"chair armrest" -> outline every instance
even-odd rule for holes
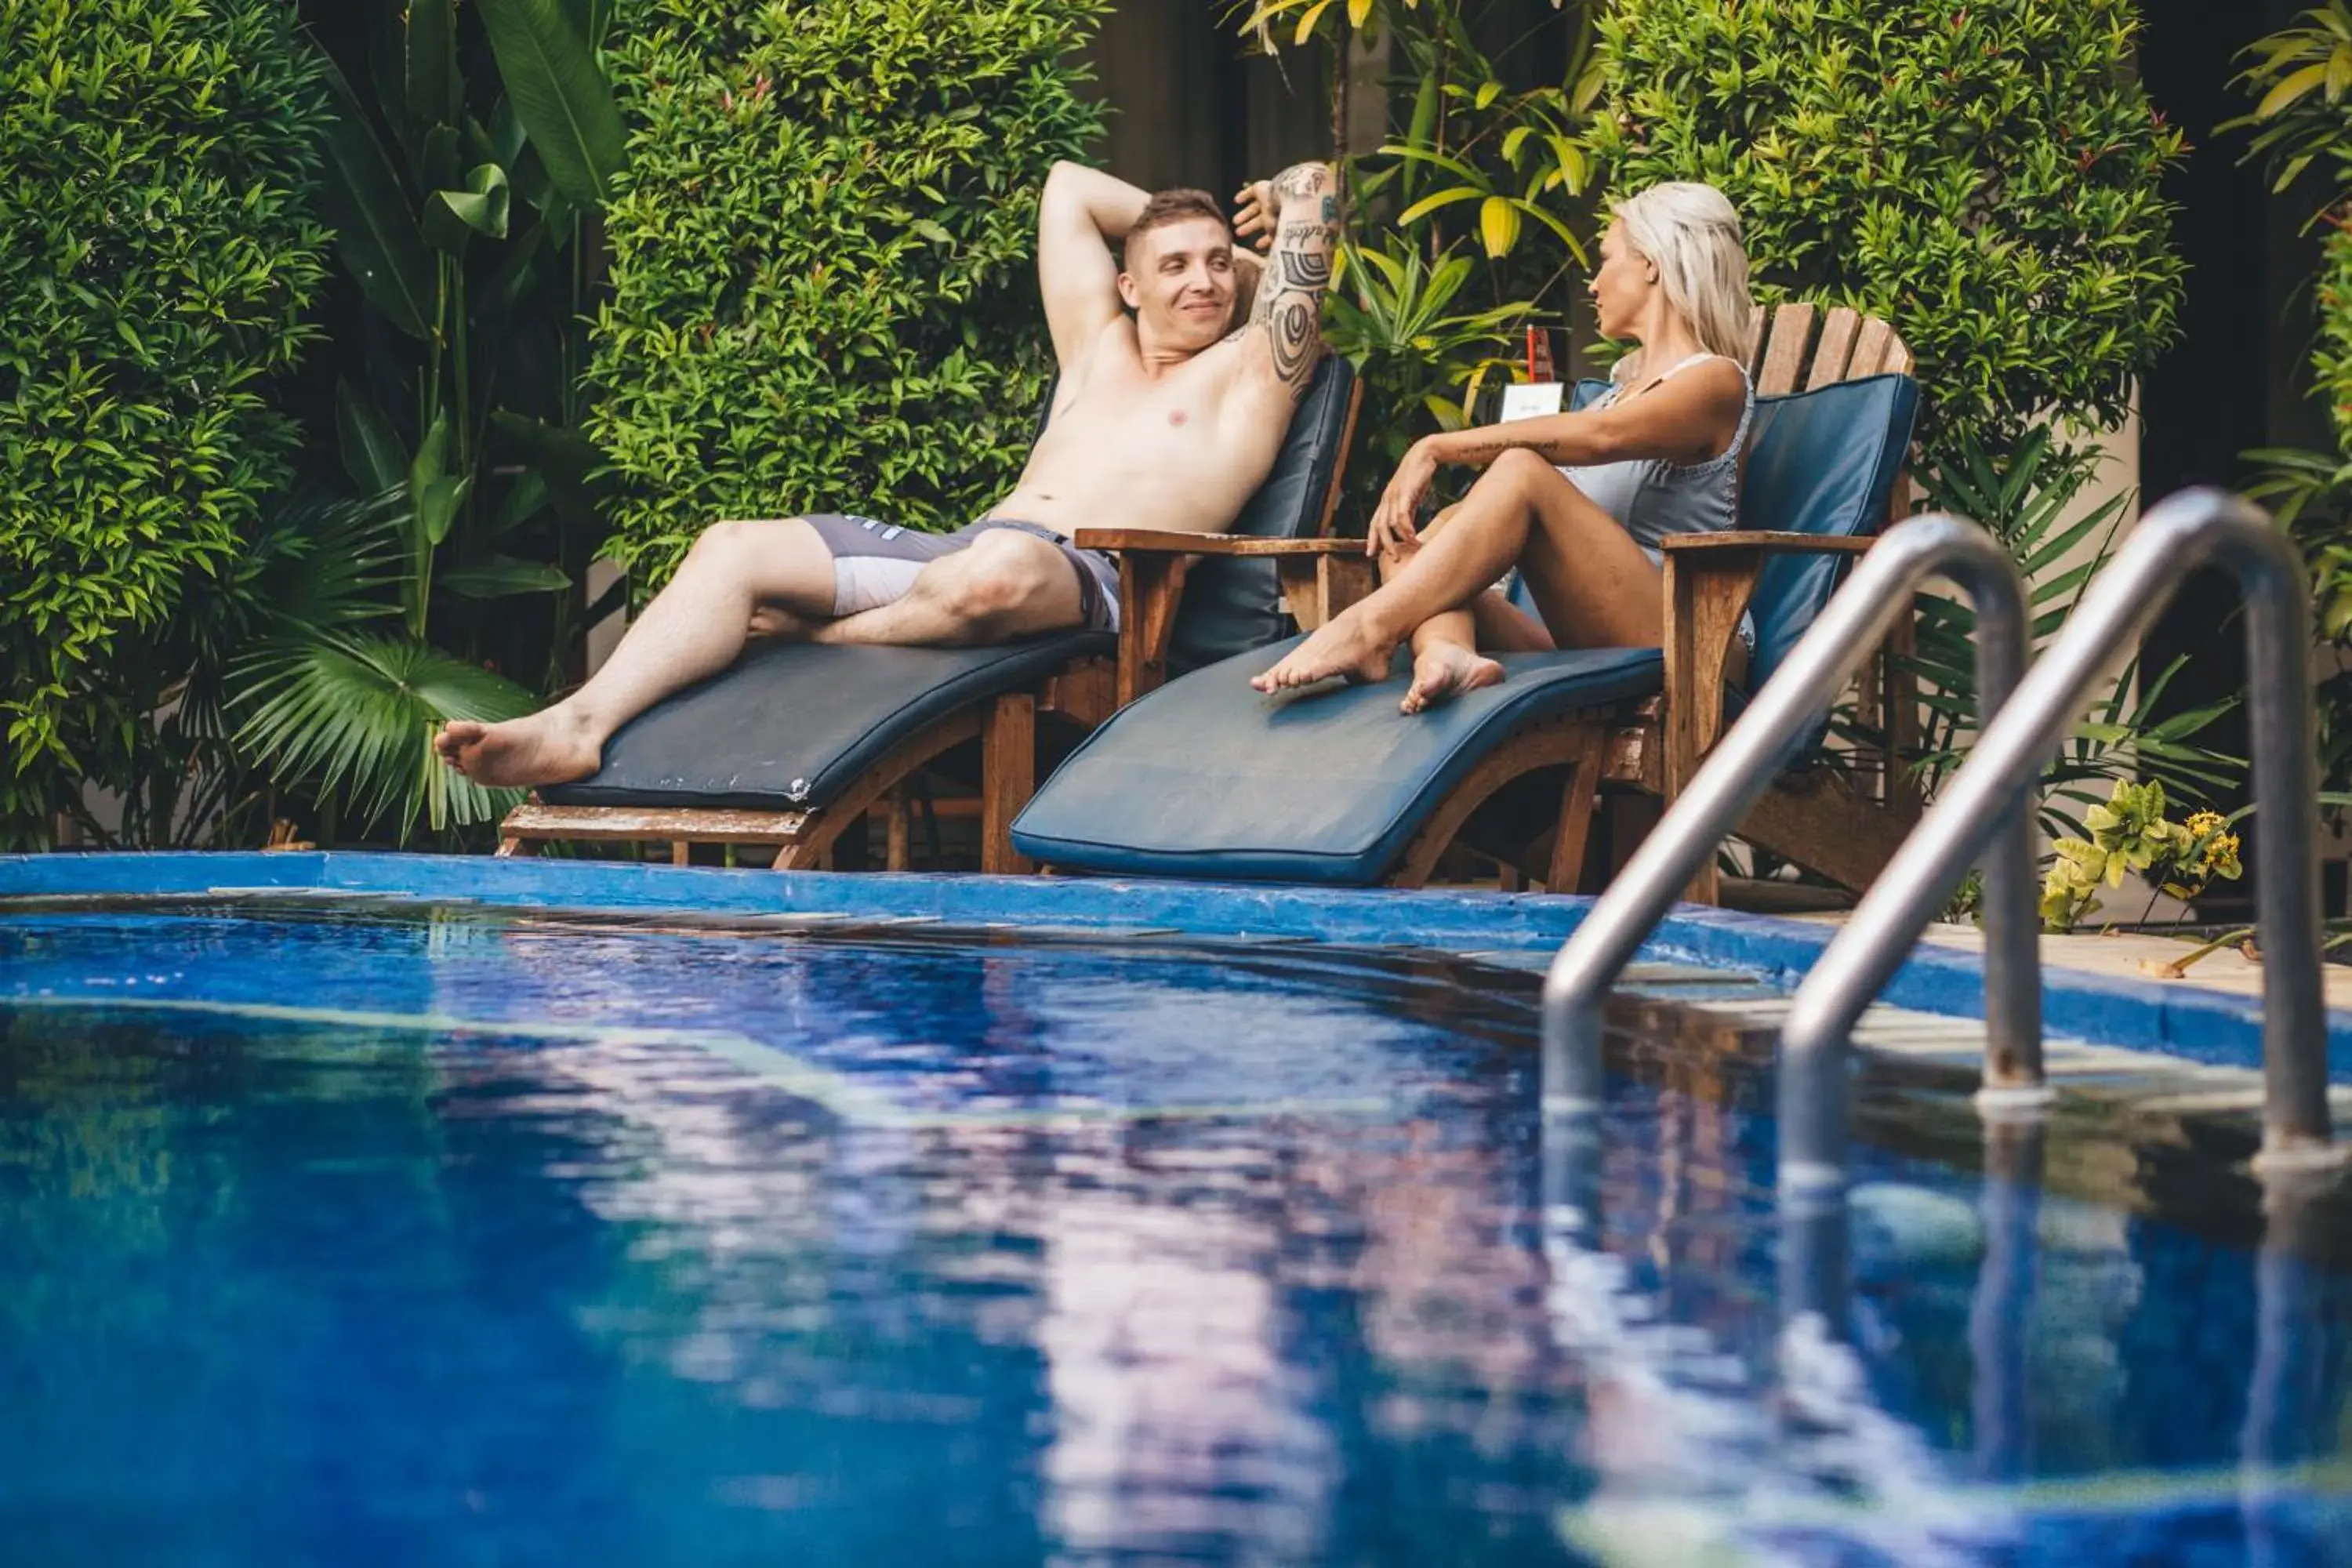
[[[1675,799],[1718,738],[1738,628],[1768,556],[1780,552],[1859,555],[1875,545],[1876,538],[1788,532],[1733,531],[1670,535],[1660,542],[1664,561],[1666,726],[1664,754],[1667,799]]]
[[[1083,549],[1186,556],[1266,557],[1365,554],[1365,542],[1360,539],[1330,538],[1284,539],[1137,529],[1080,529],[1073,535],[1074,542]]]
[[[1286,606],[1304,628],[1310,630],[1372,590],[1376,571],[1361,540],[1321,538],[1290,540],[1139,529],[1081,529],[1073,537],[1078,547],[1118,552],[1121,612],[1116,699],[1122,707],[1164,683],[1176,614],[1190,562],[1202,556],[1273,558]]]
[[[1861,554],[1875,545],[1875,536],[1820,535],[1796,532],[1732,531],[1717,532],[1674,534],[1660,540],[1662,552],[1670,556],[1694,557],[1746,551]]]

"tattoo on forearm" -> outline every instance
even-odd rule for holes
[[[1578,457],[1567,442],[1558,438],[1547,439],[1529,434],[1516,437],[1498,434],[1472,437],[1465,436],[1454,438],[1458,444],[1446,460],[1453,465],[1485,468],[1507,451],[1527,448],[1554,464],[1573,464]]]
[[[1276,374],[1297,396],[1303,395],[1320,352],[1320,297],[1332,279],[1332,253],[1338,237],[1338,205],[1328,165],[1309,162],[1286,170],[1270,184],[1278,224],[1270,263],[1261,277],[1249,323],[1232,336],[1238,339],[1253,331],[1265,331]],[[1281,220],[1291,199],[1318,196],[1319,221]]]

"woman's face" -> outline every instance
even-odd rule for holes
[[[1622,340],[1635,336],[1657,288],[1654,267],[1631,247],[1622,223],[1612,223],[1601,243],[1601,264],[1588,282],[1588,291],[1596,305],[1599,332],[1605,338]]]

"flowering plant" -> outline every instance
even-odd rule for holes
[[[2184,823],[2168,820],[2163,784],[2154,781],[2144,784],[2117,782],[2107,804],[2089,806],[2083,822],[2089,838],[2060,838],[2053,846],[2057,857],[2046,877],[2040,909],[2046,931],[2068,931],[2096,909],[2099,890],[2122,887],[2127,874],[2138,873],[2158,890],[2186,901],[2199,897],[2214,879],[2236,880],[2242,873],[2240,839],[2227,818],[2210,810],[2193,813]]]

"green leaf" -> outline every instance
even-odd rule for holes
[[[416,525],[429,545],[437,546],[446,541],[472,483],[471,476],[457,478],[443,476],[427,482],[415,500]]]
[[[1398,214],[1395,221],[1400,227],[1408,226],[1432,212],[1459,202],[1481,199],[1486,194],[1472,186],[1458,186],[1424,198]]]
[[[2275,116],[2297,100],[2326,82],[2328,68],[2325,61],[2298,69],[2284,78],[2266,93],[2254,111],[2257,119],[2268,119]]]
[[[485,538],[491,541],[502,538],[535,517],[550,503],[550,490],[543,474],[534,467],[519,475],[510,486],[488,528]]]
[[[1560,220],[1538,203],[1520,198],[1510,198],[1512,205],[1521,213],[1535,218],[1552,231],[1580,266],[1589,268],[1591,264],[1582,241]]]
[[[625,131],[613,91],[584,39],[572,26],[554,0],[478,0],[478,5],[514,109],[557,190],[578,208],[600,213],[611,195],[612,181],[625,161]]]
[[[429,336],[437,289],[435,261],[423,241],[393,163],[341,74],[330,63],[323,68],[334,111],[324,134],[325,152],[333,174],[319,184],[320,212],[337,233],[338,251],[371,304],[397,330],[420,341]]]
[[[482,564],[446,570],[438,575],[438,585],[461,596],[480,601],[532,594],[560,592],[571,586],[571,578],[561,570],[550,564],[499,554]]]
[[[467,173],[463,189],[437,189],[427,198],[425,223],[425,237],[436,247],[453,254],[461,254],[468,233],[503,240],[508,234],[510,192],[505,171],[494,163],[482,163]]]
[[[1425,148],[1391,142],[1379,148],[1381,154],[1434,165],[1484,189],[1491,189],[1491,183],[1480,172],[1460,160]]]
[[[402,484],[407,458],[391,426],[372,400],[345,379],[338,378],[336,389],[336,420],[340,455],[345,471],[363,494],[375,495]]]
[[[407,0],[404,46],[406,109],[418,131],[436,125],[457,125],[463,111],[463,90],[457,61],[457,23],[455,0]]]
[[[1519,206],[1513,199],[1500,196],[1488,196],[1482,204],[1479,216],[1481,238],[1488,258],[1499,258],[1508,253],[1516,243],[1521,227]]]

